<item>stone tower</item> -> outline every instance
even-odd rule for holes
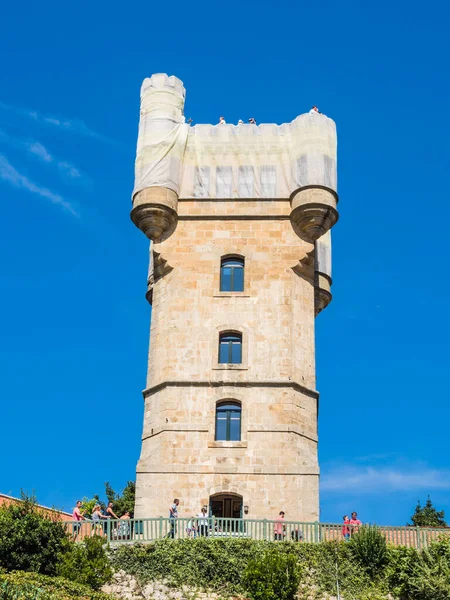
[[[136,517],[166,516],[174,496],[180,498],[180,516],[192,516],[205,504],[216,517],[273,518],[283,509],[288,520],[316,521],[319,513],[318,421],[318,393],[315,388],[314,318],[331,300],[331,255],[330,228],[338,221],[336,183],[336,135],[334,122],[322,114],[303,114],[289,124],[188,125],[183,115],[185,90],[180,79],[157,73],[143,82],[132,213],[133,222],[151,241],[147,299],[152,305],[151,334],[141,455],[137,468]]]

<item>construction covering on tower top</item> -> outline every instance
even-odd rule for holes
[[[290,123],[280,125],[272,124],[225,124],[188,126],[183,113],[185,92],[180,79],[157,73],[144,81],[141,91],[141,109],[135,171],[135,184],[133,195],[148,187],[163,187],[171,189],[181,198],[288,198],[295,191],[306,186],[322,186],[337,192],[336,167],[336,130],[334,121],[319,113],[300,115]]]

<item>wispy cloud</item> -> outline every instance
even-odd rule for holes
[[[78,179],[82,176],[79,170],[73,165],[67,162],[63,161],[58,161],[57,165],[61,173],[70,179]]]
[[[55,165],[64,179],[73,180],[80,180],[83,178],[79,169],[69,162],[65,160],[61,160],[51,154],[45,146],[38,141],[30,141],[12,136],[0,129],[0,141],[3,141],[12,146],[28,152],[30,154],[46,163]]]
[[[345,466],[337,464],[323,470],[321,481],[321,491],[334,491],[357,490],[360,494],[371,493],[382,490],[385,492],[389,491],[434,490],[450,490],[450,469],[436,469],[420,463],[393,466]]]
[[[25,189],[31,193],[38,195],[47,199],[54,204],[63,208],[69,212],[74,216],[78,217],[77,213],[74,209],[72,205],[61,196],[46,188],[40,186],[31,181],[24,175],[18,172],[11,164],[5,156],[0,155],[0,179],[8,183],[13,187]]]
[[[46,162],[53,162],[53,158],[47,150],[41,143],[37,142],[28,142],[30,143],[25,143],[29,152],[30,152]]]
[[[82,120],[74,118],[69,118],[57,116],[44,115],[35,110],[17,107],[0,102],[0,110],[12,112],[17,115],[34,121],[44,125],[56,127],[65,132],[85,136],[109,143],[116,143],[106,136],[88,127]]]

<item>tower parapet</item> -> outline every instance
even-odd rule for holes
[[[137,151],[135,184],[131,219],[150,239],[155,240],[168,233],[177,221],[178,198],[239,199],[290,199],[290,217],[296,232],[307,241],[313,242],[329,230],[337,221],[336,132],[334,122],[323,114],[303,114],[287,124],[236,125],[226,124],[188,126],[183,115],[185,90],[181,81],[175,77],[157,73],[144,81],[141,91],[141,111]]]

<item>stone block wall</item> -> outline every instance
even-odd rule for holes
[[[314,246],[297,235],[290,224],[290,200],[187,200],[179,199],[177,229],[154,244],[153,305],[142,449],[137,471],[136,517],[166,516],[173,497],[180,497],[180,516],[196,515],[210,497],[221,492],[239,495],[249,508],[248,518],[272,518],[282,509],[289,520],[315,521],[318,517],[317,395],[315,390],[314,337],[314,268],[310,266]],[[226,399],[237,400],[242,406],[241,442],[214,442],[216,402]],[[245,261],[245,284],[243,292],[220,292],[220,266],[221,256],[241,255]],[[218,364],[219,333],[229,330],[242,332],[243,364],[230,366]]]

